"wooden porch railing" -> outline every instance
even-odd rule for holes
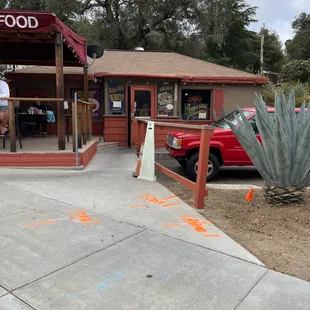
[[[191,181],[165,167],[161,165],[155,161],[155,168],[156,168],[168,176],[174,179],[190,189],[195,192],[194,208],[199,209],[204,209],[204,198],[208,196],[208,191],[206,185],[208,166],[209,152],[210,140],[213,135],[214,131],[214,127],[205,125],[195,125],[179,124],[162,122],[158,122],[154,121],[155,127],[163,128],[164,127],[169,130],[174,131],[191,134],[198,135],[200,136],[199,161],[196,183]],[[135,122],[137,142],[137,150],[139,153],[142,142],[144,142],[146,133],[147,125],[148,121],[136,119]],[[154,135],[155,140],[154,142],[156,145],[156,135]]]
[[[10,147],[10,152],[17,152],[16,143],[15,120],[14,101],[18,101],[19,103],[35,101],[46,102],[53,102],[62,103],[66,102],[71,103],[72,107],[72,136],[76,135],[75,134],[75,127],[74,125],[77,120],[78,124],[78,148],[82,148],[83,144],[87,144],[87,142],[91,140],[92,136],[92,111],[90,103],[82,100],[78,100],[77,104],[78,114],[78,118],[76,121],[74,111],[75,107],[75,103],[73,99],[55,98],[41,98],[37,97],[35,98],[13,97],[5,98],[7,97],[1,97],[0,100],[8,100],[9,127]],[[57,133],[58,139],[58,145],[65,145],[65,114],[63,114],[63,119],[59,119],[59,115],[55,116],[57,117],[56,121],[58,125]],[[73,139],[73,151],[75,151],[75,139]]]

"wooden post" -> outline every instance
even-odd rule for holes
[[[88,108],[89,118],[89,131],[90,139],[92,139],[92,110],[91,106],[87,106],[90,108]]]
[[[12,100],[8,100],[8,104],[9,122],[9,127],[10,145],[10,152],[15,152],[17,151],[16,146],[16,141],[15,122],[15,116],[14,105]]]
[[[73,100],[72,105],[72,138],[73,148],[73,152],[75,152],[76,148],[76,143],[75,134],[76,136],[75,126],[76,120],[75,115],[75,111],[77,107],[76,106],[75,102]]]
[[[88,104],[85,108],[86,117],[85,115],[85,117],[86,121],[85,119],[86,125],[86,138],[87,142],[90,141],[90,137],[89,124],[90,126],[89,117],[89,106]]]
[[[89,100],[89,95],[88,78],[88,64],[84,65],[84,101],[88,102]],[[86,122],[88,117],[86,117],[88,110],[86,106],[83,109],[83,125],[84,129],[83,136],[83,144],[86,144],[89,139],[89,133],[87,129],[88,125]]]
[[[78,101],[77,107],[78,117],[77,122],[78,120],[78,148],[82,148],[82,104],[79,102]]]
[[[62,34],[57,32],[55,40],[55,53],[56,75],[56,98],[64,98],[64,87],[63,64],[63,41]],[[58,145],[58,150],[65,150],[65,118],[64,101],[60,102],[57,102],[57,123]]]
[[[86,122],[87,106],[86,104],[82,104],[81,106],[82,116],[81,114],[82,118],[82,141],[84,145],[87,144],[87,129],[86,129],[87,127]]]
[[[194,208],[199,209],[204,209],[204,201],[205,197],[207,194],[206,185],[208,169],[209,152],[210,140],[212,133],[211,129],[203,128],[208,126],[203,126],[201,130],[201,134],[199,154],[199,160],[197,176],[195,192],[194,207]]]

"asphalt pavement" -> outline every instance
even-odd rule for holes
[[[208,184],[221,184],[248,185],[263,186],[263,180],[260,175],[254,167],[243,167],[234,166],[230,167],[221,167],[218,177]],[[156,155],[156,161],[167,168],[187,178],[187,175],[185,169],[179,165],[177,161],[173,158],[166,152],[164,150],[160,150]]]

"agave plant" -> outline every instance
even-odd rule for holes
[[[310,102],[307,109],[304,101],[298,114],[295,109],[295,94],[293,89],[287,100],[283,93],[275,94],[275,111],[274,118],[268,113],[266,105],[262,97],[257,95],[254,101],[256,112],[256,123],[261,139],[262,144],[258,140],[252,126],[238,106],[241,115],[241,119],[237,119],[239,127],[227,120],[227,122],[242,146],[265,181],[264,192],[266,199],[272,203],[290,203],[303,202],[306,188],[310,183],[310,110]]]

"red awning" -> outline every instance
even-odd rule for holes
[[[44,65],[55,66],[55,33],[60,32],[63,37],[64,46],[63,53],[65,66],[80,66],[87,63],[86,50],[86,40],[75,33],[67,26],[58,19],[54,14],[50,13],[31,11],[0,10],[0,63],[4,64],[37,65]]]

